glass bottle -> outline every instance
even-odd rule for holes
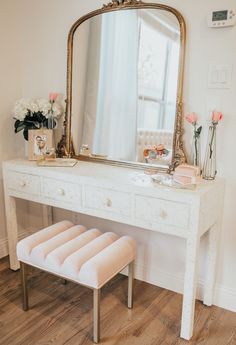
[[[193,140],[191,150],[190,158],[190,162],[192,165],[200,167],[201,158],[200,155],[200,137],[197,137],[193,136]]]
[[[48,116],[48,127],[47,125],[48,129],[49,129],[53,130],[54,128],[54,119],[53,112],[54,111],[50,110]]]
[[[50,131],[51,129],[52,135],[52,147],[48,148],[51,149],[55,149],[56,144],[55,133],[55,129],[57,126],[57,121],[55,117],[54,116],[52,108],[49,112],[48,117],[48,121],[47,126]]]
[[[198,166],[200,169],[201,161],[201,154],[200,137],[202,127],[199,127],[197,130],[197,126],[195,123],[194,128],[193,140],[192,142],[190,158],[190,163],[195,166]]]
[[[204,163],[202,175],[203,178],[207,180],[214,180],[217,173],[216,164],[216,129],[217,124],[213,124],[209,126],[209,128],[208,137]]]

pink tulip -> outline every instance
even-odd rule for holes
[[[218,122],[222,120],[223,116],[222,112],[213,111],[212,114],[212,123],[214,124],[218,124]]]
[[[194,113],[191,113],[186,116],[186,120],[191,124],[193,124],[193,125],[197,123],[198,118],[197,114],[193,112]]]
[[[58,96],[58,93],[54,93],[53,92],[49,93],[49,98],[50,102],[55,102]]]

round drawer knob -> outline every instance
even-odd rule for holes
[[[165,220],[166,219],[168,215],[167,214],[164,210],[161,210],[159,214],[159,218],[163,220]]]
[[[62,196],[65,195],[65,190],[63,188],[59,188],[58,190],[58,194]]]
[[[26,182],[24,181],[20,181],[20,185],[21,187],[25,187],[26,186]]]
[[[112,207],[112,203],[111,199],[107,199],[106,204],[107,207]]]

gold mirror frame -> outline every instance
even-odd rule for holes
[[[65,132],[58,146],[58,155],[77,158],[77,159],[119,166],[124,166],[133,168],[144,169],[152,168],[153,170],[169,172],[174,169],[174,167],[182,163],[186,162],[186,156],[183,143],[183,99],[182,101],[183,93],[184,63],[185,59],[186,31],[186,27],[184,19],[180,12],[174,8],[166,5],[154,3],[145,3],[140,0],[114,0],[106,5],[99,9],[91,12],[85,15],[76,21],[71,28],[68,38],[67,61],[67,95],[65,121],[64,124],[65,128]],[[128,10],[129,9],[160,9],[170,12],[175,15],[178,20],[180,27],[180,53],[179,70],[177,96],[175,128],[173,144],[173,153],[172,164],[169,166],[162,166],[133,162],[119,161],[103,159],[91,157],[87,157],[80,155],[76,156],[74,153],[71,135],[72,105],[72,89],[73,57],[73,40],[75,31],[82,23],[91,18],[109,12],[124,10]]]

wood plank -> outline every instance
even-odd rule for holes
[[[126,307],[127,297],[127,278],[119,274],[102,289],[101,310],[101,344],[114,345],[236,345],[236,314],[216,307],[207,307],[197,300],[196,306],[194,336],[190,342],[186,341],[179,338],[181,316],[182,296],[167,290],[139,281],[135,281],[134,296],[134,307],[131,311]],[[92,345],[92,291],[72,283],[64,285],[62,280],[34,269],[29,271],[29,283],[30,311],[24,312],[21,308],[20,273],[9,270],[9,263],[6,257],[0,261],[0,345],[44,345],[48,344],[61,345]]]

